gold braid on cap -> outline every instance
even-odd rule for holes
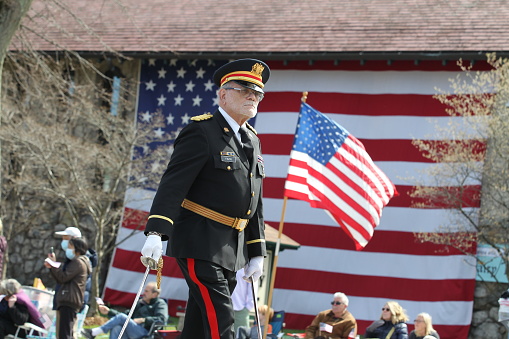
[[[236,80],[249,82],[255,84],[261,88],[264,88],[264,86],[262,74],[265,68],[261,63],[255,63],[252,67],[251,71],[235,71],[227,74],[221,78],[220,85],[221,86],[230,81],[234,81]]]
[[[160,289],[162,277],[163,261],[163,256],[162,256],[159,258],[157,270],[156,281],[157,289]]]

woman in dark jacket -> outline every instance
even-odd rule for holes
[[[384,305],[380,319],[376,321],[368,327],[364,336],[366,339],[370,338],[387,339],[408,339],[408,330],[405,322],[409,320],[404,310],[396,301],[389,301]]]
[[[9,279],[1,282],[0,287],[0,294],[4,295],[3,299],[0,302],[0,339],[3,339],[6,335],[10,334],[14,335],[17,329],[17,326],[22,325],[29,320],[30,315],[27,306],[18,301],[17,295],[22,285],[14,279]],[[18,336],[25,337],[25,331],[21,330]]]
[[[56,325],[59,339],[73,339],[73,329],[77,314],[83,305],[87,278],[91,272],[90,260],[85,255],[88,248],[86,241],[82,238],[71,238],[66,251],[66,257],[71,260],[66,266],[64,271],[61,264],[59,267],[52,267],[49,262],[45,262],[45,266],[49,268],[52,275],[59,284],[61,285],[55,297],[57,303],[58,321]],[[56,259],[54,254],[47,255],[51,260],[55,261]]]

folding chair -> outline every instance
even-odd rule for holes
[[[145,339],[149,339],[160,338],[159,334],[158,336],[158,331],[164,328],[165,324],[161,322],[157,321],[154,321],[151,326],[148,332],[149,333],[142,338]]]
[[[45,327],[43,328],[28,322],[18,327],[16,332],[13,338],[17,339],[21,329],[25,330],[27,337],[36,338],[45,337],[43,338],[51,339],[55,337],[54,327],[56,319],[56,312],[52,309],[54,293],[46,290],[42,290],[31,286],[22,286],[22,289],[36,307],[41,315],[41,319],[39,319]]]
[[[75,338],[78,338],[80,335],[82,331],[84,323],[85,320],[89,309],[89,305],[85,305],[81,311],[77,314],[76,320],[76,324],[74,328],[74,334]]]
[[[270,320],[270,325],[272,325],[272,334],[268,334],[267,337],[270,338],[279,338],[283,336],[282,330],[284,326],[285,311],[275,311],[271,321]]]

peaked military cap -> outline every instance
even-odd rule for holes
[[[229,81],[234,81],[245,88],[249,88],[261,93],[264,93],[263,88],[270,76],[270,69],[264,62],[256,59],[240,59],[228,63],[220,67],[214,74],[214,83],[219,87],[220,87]]]

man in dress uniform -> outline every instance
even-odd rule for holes
[[[174,151],[154,198],[145,231],[147,238],[141,253],[145,257],[151,257],[158,261],[162,251],[162,241],[168,240],[167,255],[175,257],[189,287],[189,296],[181,339],[233,339],[234,313],[230,296],[236,285],[236,271],[245,266],[245,279],[256,281],[262,273],[264,257],[266,253],[262,207],[262,180],[265,175],[260,143],[255,131],[246,121],[257,114],[257,108],[264,95],[263,88],[270,75],[270,69],[264,62],[253,59],[241,59],[226,64],[215,71],[214,82],[219,87],[218,94],[219,109],[213,114],[205,114],[191,118],[192,122],[181,131],[174,144]]]

